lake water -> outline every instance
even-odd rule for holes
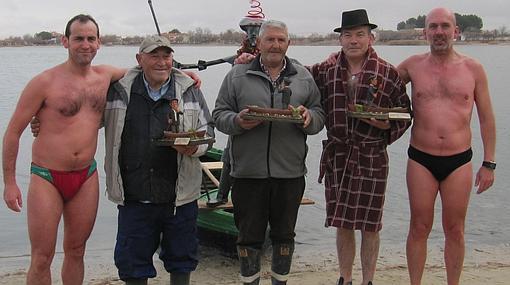
[[[490,46],[458,46],[457,50],[479,60],[484,66],[488,75],[491,95],[496,116],[497,130],[497,161],[496,182],[492,188],[482,195],[472,194],[466,225],[466,244],[468,249],[486,246],[509,246],[510,236],[510,217],[509,213],[510,195],[508,195],[510,158],[509,112],[510,100],[506,90],[510,52],[508,46]],[[61,47],[23,47],[19,48],[0,48],[0,110],[0,133],[3,134],[21,91],[31,78],[42,71],[67,59],[67,51]],[[325,135],[324,131],[318,135],[309,137],[308,142],[310,149],[307,164],[309,170],[305,195],[315,200],[315,205],[301,207],[297,228],[298,251],[300,255],[318,256],[335,253],[335,228],[324,228],[325,216],[323,186],[317,183],[318,165],[321,149],[321,141]],[[405,178],[406,153],[410,131],[390,147],[390,171],[381,238],[382,242],[381,249],[394,248],[403,251],[408,229],[409,211]],[[26,222],[26,208],[21,214],[10,211],[5,205],[0,205],[0,274],[17,269],[26,269],[30,253]],[[101,193],[99,210],[95,227],[87,246],[87,255],[113,261],[112,254],[115,241],[117,209],[104,195],[104,133],[101,129],[98,151],[96,156],[100,178]],[[176,46],[175,58],[184,63],[196,63],[197,59],[212,60],[234,54],[238,47],[200,47]],[[125,67],[135,66],[137,47],[101,47],[94,64],[109,64]],[[211,67],[198,73],[203,81],[202,89],[211,110],[224,76],[230,68],[228,63]],[[17,177],[19,185],[24,191],[24,200],[26,205],[26,190],[28,184],[32,137],[27,129],[22,136],[17,164]],[[290,47],[288,54],[306,64],[312,64],[320,61],[339,48],[335,47]],[[376,46],[379,55],[396,65],[410,55],[427,51],[425,46],[400,47],[386,46]],[[476,171],[481,163],[483,152],[475,110],[472,123],[473,133],[473,161]],[[429,247],[442,247],[443,237],[440,221],[441,210],[439,202],[436,207],[436,221],[429,239]],[[217,131],[217,147],[221,148],[225,145],[226,137]],[[60,233],[56,258],[61,258],[61,237]]]

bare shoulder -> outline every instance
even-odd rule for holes
[[[58,65],[44,71],[32,78],[26,86],[24,92],[37,91],[36,94],[44,94],[44,91],[49,89],[58,80],[59,76],[61,76],[63,72],[66,72],[62,65]]]
[[[102,73],[108,73],[113,71],[118,68],[111,65],[102,64],[100,65],[93,65],[92,67],[95,72]]]
[[[44,71],[32,78],[27,84],[23,90],[17,104],[16,110],[13,115],[13,120],[19,128],[24,128],[32,116],[38,112],[45,101],[51,96],[52,92],[58,84],[63,73],[66,72],[62,64],[61,64]]]
[[[110,80],[111,82],[116,81],[123,77],[124,74],[126,73],[127,69],[123,68],[121,68],[109,65],[96,65],[91,67],[95,70],[94,71],[103,76],[107,76]]]
[[[477,81],[480,80],[485,80],[486,76],[486,74],[483,65],[476,59],[463,54],[457,53],[458,58],[460,63],[464,69],[466,71],[472,74],[472,75]]]
[[[474,58],[467,56],[463,55],[463,60],[466,66],[474,72],[477,73],[481,72],[485,73],[483,66],[479,61]]]
[[[420,54],[418,55],[413,55],[409,57],[402,62],[397,66],[397,70],[399,74],[399,75],[405,84],[406,84],[411,81],[413,76],[412,77],[413,70],[417,67],[427,58],[427,54]]]
[[[425,53],[423,54],[419,54],[410,56],[398,65],[398,68],[412,68],[418,64],[422,63],[422,62],[428,58],[429,53]]]

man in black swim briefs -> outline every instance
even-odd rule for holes
[[[491,187],[494,181],[496,132],[495,121],[490,98],[486,74],[480,63],[473,59],[456,52],[453,47],[453,41],[459,34],[454,14],[450,10],[443,8],[435,8],[426,16],[424,34],[430,46],[430,52],[412,56],[398,66],[399,74],[404,82],[412,82],[412,102],[414,118],[411,134],[407,172],[407,181],[411,214],[410,227],[407,242],[407,261],[411,285],[421,284],[427,253],[427,240],[433,224],[435,199],[439,193],[441,197],[442,209],[442,221],[445,238],[444,254],[448,285],[459,285],[464,259],[464,225],[470,194],[473,184],[473,173],[471,143],[472,136],[470,123],[474,106],[476,105],[483,145],[483,163],[476,174],[474,183],[478,188],[477,193],[481,193]]]

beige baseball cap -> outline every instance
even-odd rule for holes
[[[149,36],[144,39],[140,46],[139,51],[141,53],[149,53],[155,50],[156,48],[163,47],[169,48],[172,52],[174,52],[173,48],[172,48],[169,40],[165,37],[157,35],[152,35],[154,36]]]

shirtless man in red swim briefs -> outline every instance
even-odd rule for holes
[[[98,203],[98,177],[95,167],[94,155],[96,150],[98,132],[106,100],[106,95],[110,82],[120,79],[126,70],[103,65],[92,66],[91,63],[100,45],[98,25],[93,18],[87,15],[77,15],[68,22],[62,41],[63,45],[68,51],[68,60],[43,72],[32,79],[24,89],[5,133],[3,146],[4,199],[8,207],[16,212],[20,212],[22,205],[22,195],[16,181],[15,169],[20,137],[33,116],[37,115],[44,127],[33,143],[31,176],[27,198],[28,231],[31,244],[31,262],[27,277],[27,284],[51,284],[50,266],[54,255],[59,222],[64,216],[64,259],[61,276],[63,284],[83,284],[84,266],[83,259],[86,242],[92,230],[95,221]]]

